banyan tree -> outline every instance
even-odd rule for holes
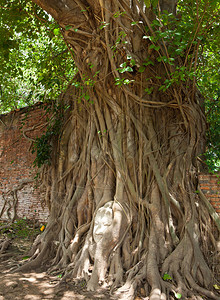
[[[211,1],[201,1],[194,5],[195,24],[188,23],[177,11],[177,3],[173,0],[149,1],[145,0],[35,0],[34,2],[54,18],[76,65],[77,73],[58,101],[63,115],[62,126],[58,134],[50,140],[51,163],[41,168],[41,177],[46,190],[46,202],[50,209],[50,215],[46,229],[34,242],[31,259],[21,269],[33,269],[49,262],[50,271],[63,271],[63,282],[68,278],[86,280],[87,289],[93,291],[101,287],[108,287],[112,295],[118,298],[133,299],[140,288],[150,300],[175,298],[190,299],[199,299],[203,296],[209,299],[219,299],[217,292],[212,290],[217,281],[218,268],[219,218],[198,186],[199,157],[205,150],[206,119],[204,115],[203,98],[197,87],[196,73],[202,42],[198,33],[208,34],[216,16],[204,23],[205,7],[211,7]],[[190,9],[191,1],[183,9]]]

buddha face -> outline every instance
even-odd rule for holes
[[[96,214],[93,231],[93,236],[96,243],[100,241],[110,225],[112,224],[113,216],[112,208],[113,202],[114,201],[108,201],[103,207],[99,208]]]

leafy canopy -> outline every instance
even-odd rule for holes
[[[6,2],[1,0],[0,5],[1,14],[0,21],[0,112],[5,112],[41,101],[52,99],[56,99],[58,96],[66,87],[75,74],[75,66],[67,47],[60,33],[57,29],[59,27],[49,15],[31,1],[21,1],[11,0]]]

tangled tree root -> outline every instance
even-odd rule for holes
[[[118,1],[114,0],[96,1],[62,1],[34,0],[57,20],[61,27],[61,31],[69,49],[73,50],[75,62],[79,71],[62,98],[66,110],[62,129],[59,136],[51,140],[52,152],[51,165],[44,168],[42,178],[47,189],[46,195],[50,210],[50,216],[46,230],[34,244],[32,259],[20,269],[37,267],[48,262],[50,271],[64,270],[63,281],[69,279],[86,280],[88,290],[93,291],[101,286],[110,287],[111,293],[127,299],[134,299],[140,287],[149,300],[157,300],[173,298],[190,298],[203,296],[213,299],[219,299],[218,291],[213,291],[213,284],[217,284],[216,267],[213,262],[218,258],[216,254],[219,224],[219,217],[214,217],[207,202],[198,193],[198,173],[199,167],[197,158],[205,149],[205,118],[200,104],[201,100],[191,79],[181,84],[174,83],[162,93],[160,88],[173,72],[175,66],[160,60],[164,53],[165,42],[157,51],[153,49],[151,39],[143,39],[147,27],[151,35],[155,35],[149,19],[157,17],[146,8],[146,1]],[[132,59],[136,62],[132,72],[119,72],[119,66],[130,67]],[[168,4],[168,11],[175,13],[174,1],[159,1],[159,5]],[[145,68],[144,72],[137,72],[141,64]],[[191,44],[188,52],[192,52],[195,45]],[[150,60],[154,67],[144,65]],[[178,71],[182,62],[177,60]]]

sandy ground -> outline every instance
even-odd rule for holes
[[[53,276],[49,275],[45,272],[38,272],[22,273],[16,272],[16,268],[23,263],[23,259],[30,248],[31,242],[26,241],[13,241],[13,244],[9,246],[8,250],[4,253],[0,255],[0,300],[41,300],[52,299],[59,300],[76,299],[93,300],[104,299],[106,300],[111,299],[107,290],[101,290],[94,293],[88,292],[86,291],[85,282],[78,282],[77,284],[72,281],[58,286],[60,279],[58,276]]]
[[[44,300],[48,299],[61,300],[75,300],[73,299],[82,300],[97,300],[101,299],[106,300],[114,300],[118,298],[114,297],[110,297],[109,291],[105,289],[101,289],[93,293],[86,290],[86,282],[82,281],[75,283],[71,280],[66,283],[60,284],[61,279],[59,275],[54,276],[42,271],[25,273],[17,272],[16,269],[24,263],[24,259],[27,256],[32,243],[31,240],[16,239],[12,241],[12,243],[4,253],[0,253],[0,300]],[[147,297],[136,296],[134,300],[138,300],[147,299]],[[127,300],[122,294],[120,299]],[[0,234],[0,239],[2,238]]]

